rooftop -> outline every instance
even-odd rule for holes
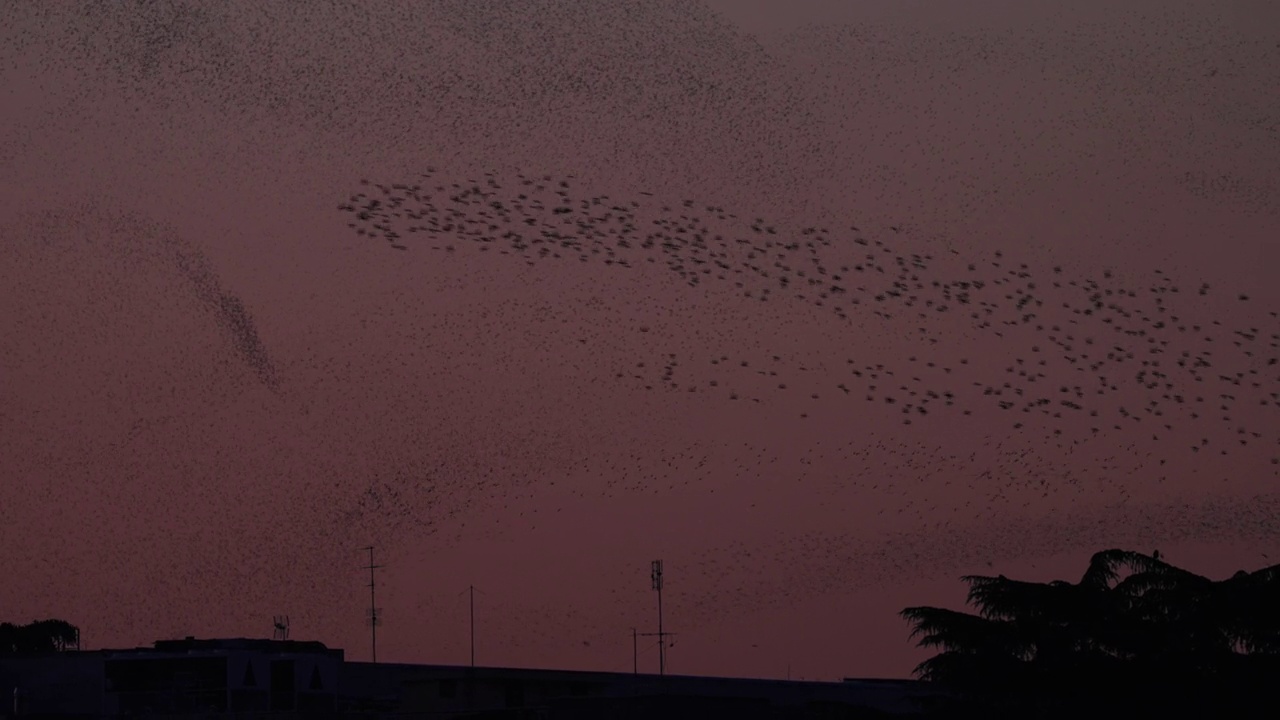
[[[343,650],[330,648],[318,641],[282,640],[251,638],[200,639],[190,636],[181,639],[156,640],[151,647],[142,647],[118,649],[105,649],[101,651],[112,655],[125,654],[160,653],[212,653],[233,651],[266,653],[271,654],[316,654],[343,657]]]

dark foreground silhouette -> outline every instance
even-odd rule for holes
[[[966,576],[969,603],[979,610],[974,614],[933,607],[908,607],[900,614],[911,623],[920,646],[940,649],[940,653],[918,665],[915,674],[948,692],[929,712],[937,717],[969,718],[1192,717],[1280,717],[1275,684],[1280,677],[1280,564],[1215,581],[1168,564],[1158,556],[1116,549],[1095,553],[1080,581],[1026,582],[1004,577]]]
[[[79,628],[66,621],[57,619],[39,620],[25,625],[16,625],[8,622],[0,623],[0,655],[40,653],[64,651],[70,649],[79,649]]]

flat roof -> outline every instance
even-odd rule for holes
[[[346,666],[374,670],[428,673],[478,677],[515,676],[588,680],[644,679],[657,681],[665,678],[674,682],[707,682],[733,684],[771,685],[795,687],[830,686],[847,688],[852,685],[907,688],[928,687],[923,681],[912,679],[873,679],[845,678],[838,680],[790,680],[786,679],[667,674],[583,670],[406,663],[376,663],[347,660]]]
[[[111,654],[131,654],[138,655],[150,653],[194,653],[228,651],[250,651],[266,653],[301,654],[315,654],[342,657],[344,651],[336,648],[330,648],[318,641],[288,640],[279,640],[255,638],[211,638],[205,639],[190,637],[181,639],[156,640],[151,647],[119,648],[113,649],[105,648],[96,652]]]

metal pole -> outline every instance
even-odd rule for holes
[[[665,633],[663,629],[662,599],[661,594],[663,583],[663,565],[662,560],[656,560],[651,563],[651,571],[652,587],[657,591],[658,599],[658,622],[659,654],[660,676],[665,675]]]
[[[660,638],[659,643],[664,642],[666,637],[670,637],[676,633],[657,632],[641,633],[636,633],[633,628],[633,635],[640,637],[656,637]],[[633,654],[635,654],[635,646],[633,643]],[[659,645],[659,649],[661,650],[661,645]]]
[[[384,566],[374,564],[373,551],[373,546],[369,546],[363,549],[368,550],[370,561],[367,568],[370,572],[370,596],[371,600],[370,609],[371,641],[371,648],[372,662],[377,664],[376,643],[376,628],[379,622],[378,611],[376,604],[374,570]]]
[[[660,676],[665,675],[665,651],[666,647],[665,638],[665,634],[663,630],[663,623],[661,582],[657,590],[658,600],[658,616],[659,621],[658,626],[658,634],[660,646],[659,658],[660,666]]]

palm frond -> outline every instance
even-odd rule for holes
[[[1129,551],[1118,549],[1111,549],[1095,553],[1091,558],[1088,566],[1079,584],[1083,586],[1101,590],[1110,587],[1119,577],[1119,568],[1128,563]]]
[[[976,607],[984,617],[1010,620],[1059,615],[1066,611],[1076,596],[1073,585],[1059,581],[1051,583],[1042,583],[1013,580],[1005,577],[967,576],[963,580],[969,583],[968,602]]]
[[[913,627],[910,637],[917,638],[917,647],[937,648],[947,651],[996,653],[1020,658],[1028,654],[1031,648],[1020,628],[1010,622],[942,608],[926,607],[909,607],[900,612],[900,616],[912,623]]]
[[[915,674],[925,680],[942,681],[979,696],[1005,682],[1002,692],[1028,692],[1037,697],[1054,697],[1054,703],[1078,692],[1079,680],[1094,688],[1105,686],[1138,698],[1152,695],[1144,689],[1157,686],[1198,692],[1196,682],[1225,682],[1225,678],[1246,676],[1262,682],[1280,669],[1280,564],[1215,581],[1143,553],[1114,549],[1095,553],[1079,582],[1026,582],[999,576],[964,576],[973,613],[928,607],[905,608],[900,615],[913,624],[911,635],[921,647],[937,648],[942,652],[917,666]]]

